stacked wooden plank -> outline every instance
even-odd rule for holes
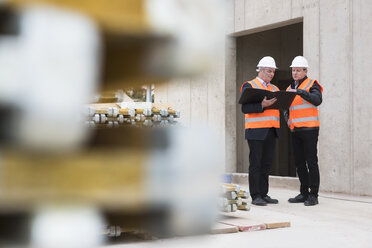
[[[180,112],[167,105],[160,106],[156,104],[148,103],[135,103],[101,103],[89,104],[86,108],[85,114],[86,118],[86,124],[91,127],[116,127],[120,125],[133,125],[150,127],[155,126],[163,127],[164,126],[176,125],[178,123],[175,119],[180,117]]]
[[[243,210],[248,211],[250,210],[250,206],[248,202],[249,195],[247,191],[242,189],[241,189],[240,185],[234,184],[229,184],[225,183],[223,184],[222,185],[222,195],[220,198],[220,207],[221,211],[226,212],[234,212],[238,210]]]

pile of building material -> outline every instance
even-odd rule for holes
[[[104,226],[103,232],[102,234],[106,236],[111,238],[114,237],[119,237],[122,233],[123,230],[122,229],[120,226],[106,226],[105,228]]]
[[[238,210],[243,210],[248,211],[250,210],[250,206],[248,202],[249,195],[247,191],[240,188],[240,185],[234,184],[229,184],[226,183],[222,184],[222,196],[220,199],[220,205],[221,211],[226,212],[235,212]]]
[[[160,126],[160,127],[172,125],[176,125],[178,123],[175,119],[180,117],[180,112],[173,109],[170,105],[164,104],[158,104],[142,102],[125,102],[121,103],[99,103],[89,104],[86,108],[85,114],[86,118],[86,124],[92,127],[116,127],[120,125],[132,125],[152,127],[153,126]]]

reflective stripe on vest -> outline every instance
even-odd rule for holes
[[[304,117],[302,118],[293,119],[292,118],[291,123],[296,123],[310,121],[319,121],[319,118],[317,117]]]
[[[252,129],[259,128],[272,128],[270,127],[279,128],[280,126],[280,117],[279,110],[273,109],[265,109],[264,112],[260,113],[255,113],[245,114],[245,128],[247,129],[254,128]],[[279,90],[273,85],[269,84],[268,83],[267,89],[263,86],[261,82],[256,78],[254,80],[247,82],[251,84],[252,88],[254,88],[272,91],[274,92]],[[244,84],[243,84],[241,88],[242,89]]]
[[[319,127],[319,121],[318,108],[301,97],[300,96],[296,96],[289,109],[289,113],[290,119],[289,118],[290,129],[292,130],[296,127]],[[306,83],[297,88],[309,92],[311,88],[315,81],[308,78],[302,83]],[[290,85],[287,89],[287,92],[290,88]]]
[[[304,103],[306,104],[299,105],[295,105],[290,107],[289,109],[291,112],[291,110],[306,109],[310,108],[317,109],[317,107],[309,103]]]
[[[245,120],[246,124],[248,122],[254,122],[265,121],[269,121],[273,120],[275,121],[279,121],[280,119],[279,117],[271,116],[267,117],[261,117],[249,118]]]
[[[308,83],[304,89],[306,91],[309,89],[312,84],[313,84],[314,80],[310,80],[310,82]]]
[[[257,82],[251,81],[249,83],[253,84],[254,87],[252,88],[263,88],[259,86],[255,83]]]

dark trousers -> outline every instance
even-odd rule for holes
[[[317,197],[318,195],[320,180],[317,152],[317,144],[318,140],[319,130],[309,130],[305,131],[298,131],[292,133],[292,140],[294,156],[295,164],[297,171],[298,176],[301,184],[300,189],[301,194],[306,196],[310,194]]]
[[[269,176],[269,171],[273,161],[275,148],[276,136],[275,131],[272,127],[268,132],[266,138],[263,140],[248,140],[248,145],[250,150],[249,157],[249,188],[252,199],[254,199],[258,196],[264,197],[268,194],[269,182],[268,184]]]

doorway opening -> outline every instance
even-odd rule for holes
[[[295,56],[303,54],[303,22],[282,27],[247,35],[236,38],[236,58],[237,100],[240,96],[240,87],[246,81],[254,79],[257,75],[256,68],[258,61],[265,56],[272,56],[275,60],[278,68],[272,81],[280,90],[285,90],[290,84],[292,80],[290,66],[292,60]],[[280,137],[277,141],[275,152],[275,159],[270,171],[270,175],[295,177],[296,173],[293,158],[290,136],[290,132],[284,120],[283,114],[281,110]],[[248,173],[249,160],[248,156],[249,152],[248,146],[244,136],[244,115],[241,111],[241,105],[237,104],[237,172],[244,173]]]

